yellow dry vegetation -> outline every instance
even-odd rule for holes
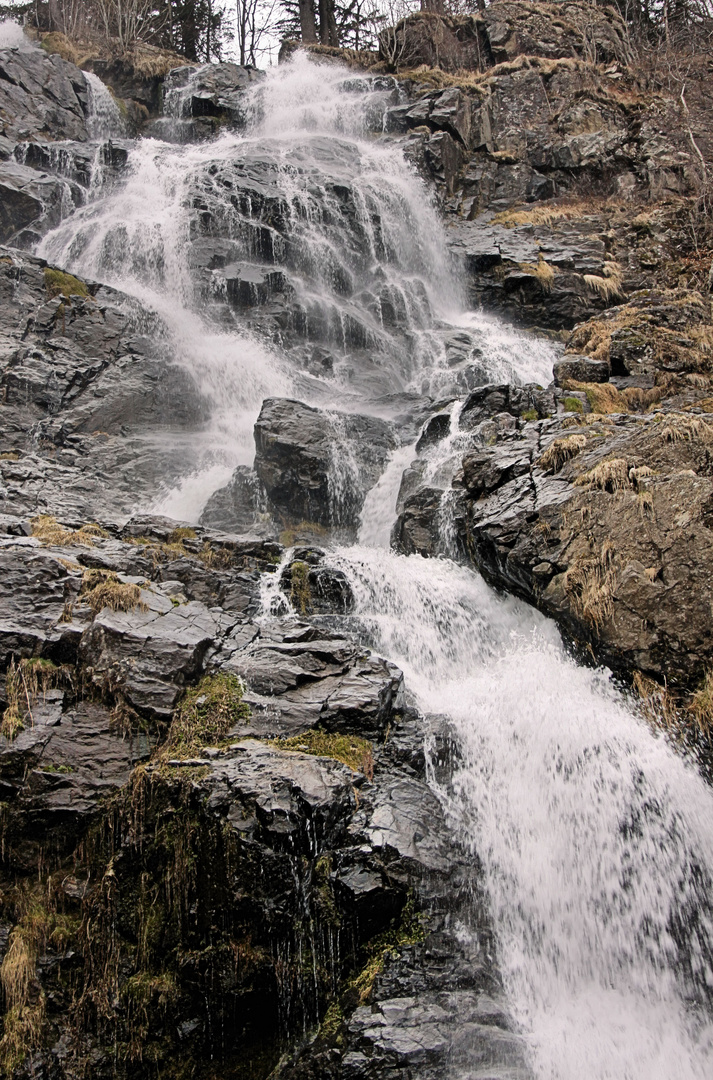
[[[587,437],[581,434],[574,434],[569,436],[555,439],[547,448],[537,461],[536,464],[544,471],[558,472],[566,462],[570,460],[582,451],[587,444]]]
[[[579,220],[592,211],[593,203],[582,200],[577,200],[572,202],[549,205],[543,205],[526,209],[515,208],[502,211],[498,213],[491,219],[490,224],[513,228],[519,226],[548,226],[558,221],[565,220]]]
[[[108,536],[107,532],[95,523],[89,523],[75,530],[59,524],[53,515],[39,515],[31,520],[32,533],[41,543],[53,546],[72,546],[77,545],[92,546],[97,538],[104,538]]]
[[[578,557],[565,573],[564,583],[565,591],[582,618],[598,632],[613,614],[613,599],[616,586],[616,573],[614,565],[614,549],[610,541],[605,541],[598,554]]]

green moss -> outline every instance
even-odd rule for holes
[[[534,408],[530,408],[521,414],[521,419],[525,421],[534,421],[538,419],[538,415],[536,410]]]
[[[197,535],[195,529],[188,527],[178,527],[172,531],[168,538],[168,544],[175,544],[180,543],[187,539],[196,539]]]
[[[68,298],[72,296],[78,296],[82,298],[90,298],[90,294],[86,283],[72,275],[53,268],[45,267],[44,272],[44,279],[46,288],[50,298],[62,295]]]
[[[207,675],[194,687],[188,690],[174,715],[166,743],[162,750],[162,756],[190,756],[205,746],[221,742],[235,725],[248,720],[250,715],[249,707],[243,702],[244,684],[235,674],[221,672],[213,675]]]
[[[566,412],[583,413],[584,407],[580,399],[569,396],[564,399],[564,408]]]
[[[39,765],[39,771],[46,773],[67,775],[73,773],[73,768],[68,765],[58,765],[50,763]]]
[[[291,576],[291,586],[290,597],[292,605],[300,614],[305,615],[311,611],[311,593],[309,583],[309,567],[305,562],[296,561],[291,564],[290,570]]]
[[[272,741],[272,745],[282,750],[296,751],[316,756],[330,757],[347,765],[354,770],[363,772],[371,781],[374,767],[372,745],[367,739],[356,736],[329,733],[315,728],[302,734]]]

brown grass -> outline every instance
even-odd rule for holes
[[[92,569],[85,572],[80,593],[83,599],[89,606],[94,616],[105,608],[115,611],[129,612],[135,610],[145,611],[149,609],[141,599],[141,590],[138,584],[130,583],[122,583],[115,574],[98,569]]]
[[[602,627],[613,615],[613,597],[616,585],[616,574],[614,566],[614,550],[609,541],[605,541],[597,556],[581,557],[574,561],[565,574],[564,583],[565,591],[581,617],[599,633]]]
[[[92,546],[97,539],[108,537],[107,532],[94,523],[89,523],[76,530],[69,529],[59,524],[53,515],[39,515],[31,520],[32,534],[43,544],[60,547],[77,545]]]
[[[590,289],[598,292],[607,302],[613,299],[619,299],[623,298],[621,269],[616,262],[605,262],[603,266],[603,276],[588,274],[584,274],[584,281]]]
[[[556,205],[541,205],[534,208],[524,209],[514,208],[499,212],[492,218],[490,225],[501,225],[507,228],[530,225],[535,226],[548,226],[558,221],[565,220],[579,220],[592,211],[592,204],[579,199],[578,201]]]
[[[587,436],[576,434],[554,440],[535,463],[544,471],[558,472],[566,462],[570,460],[582,451],[587,444]]]
[[[548,264],[540,252],[537,264],[523,263],[518,264],[519,268],[526,273],[534,277],[539,281],[543,291],[550,293],[556,272],[555,268]]]
[[[689,705],[688,709],[701,733],[710,736],[713,732],[713,670],[706,675],[702,688],[696,692]]]
[[[574,482],[575,486],[594,488],[612,493],[629,487],[629,472],[626,460],[622,458],[614,458],[600,462],[597,466],[576,478]]]
[[[17,665],[12,659],[6,672],[5,693],[8,704],[0,723],[0,732],[8,741],[12,741],[25,727],[25,720],[27,716],[32,720],[32,708],[35,702],[51,688],[63,686],[73,687],[72,669],[66,666],[59,666],[46,659],[34,657],[21,659]]]
[[[659,430],[659,436],[665,442],[674,444],[679,442],[698,440],[702,442],[711,442],[713,438],[713,427],[701,417],[678,414],[671,414],[665,419]]]

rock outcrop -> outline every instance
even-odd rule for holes
[[[398,444],[389,424],[374,417],[334,412],[328,413],[289,399],[266,399],[255,426],[256,457],[255,471],[265,490],[269,502],[285,523],[314,522],[326,526],[353,526],[357,524],[365,496],[382,473],[388,457]]]

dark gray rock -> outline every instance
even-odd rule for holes
[[[569,380],[591,383],[603,383],[609,381],[610,373],[609,363],[605,361],[595,360],[587,357],[567,355],[555,363],[553,368],[554,382],[560,388]]]
[[[168,597],[156,591],[142,590],[142,603],[147,609],[128,612],[104,610],[98,614],[82,637],[79,649],[79,660],[99,689],[108,689],[140,714],[153,719],[168,720],[186,685],[197,680],[202,672],[209,651],[231,627],[236,619],[219,611],[212,612],[199,602],[175,603]]]
[[[317,725],[331,732],[379,736],[402,703],[403,676],[395,666],[346,638],[296,619],[269,621],[248,629],[241,627],[223,645],[221,656],[227,654],[222,667],[239,675],[247,685],[246,699],[253,709],[248,732],[271,737],[294,734]]]
[[[31,230],[31,238],[35,239],[58,224],[71,208],[81,204],[82,196],[77,184],[71,181],[40,174],[31,168],[8,161],[0,163],[0,242],[4,243],[21,236],[25,230]]]
[[[88,87],[83,72],[55,54],[48,54],[38,46],[0,49],[0,110],[5,136],[16,142],[30,138],[88,140],[86,118],[88,110]]]
[[[290,399],[266,399],[255,426],[256,453],[255,470],[275,511],[286,521],[308,521],[331,526],[352,526],[356,524],[366,494],[380,476],[390,452],[397,446],[397,440],[386,422],[377,418],[343,413],[328,413]]]

